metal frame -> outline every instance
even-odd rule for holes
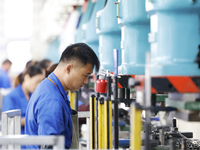
[[[3,136],[8,135],[18,135],[16,134],[20,135],[21,133],[21,110],[19,109],[14,109],[16,110],[11,110],[3,112],[2,113],[2,134]],[[21,146],[19,145],[13,145],[9,144],[8,145],[4,145],[3,144],[2,149],[20,149]]]
[[[56,136],[52,135],[46,136],[36,136],[20,135],[9,135],[5,136],[0,136],[0,145],[52,145],[54,150],[64,150],[65,148],[65,143],[64,136]],[[21,149],[21,147],[17,148],[16,147],[12,149]]]
[[[21,134],[21,111],[20,109],[17,109],[13,110],[2,112],[2,135],[15,134]]]
[[[5,111],[7,112],[2,112],[2,135],[4,136],[0,136],[0,145],[2,145],[2,149],[21,149],[21,145],[52,145],[53,147],[53,149],[57,149],[62,150],[60,149],[65,149],[65,143],[64,136],[55,136],[51,135],[47,136],[36,136],[20,135],[21,133],[21,110],[19,109],[14,109],[16,110]]]

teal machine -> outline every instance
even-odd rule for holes
[[[121,32],[120,28],[117,22],[116,14],[117,10],[117,6],[115,5],[115,1],[111,0],[107,0],[107,2],[104,8],[98,12],[97,11],[96,18],[96,31],[99,37],[99,56],[101,64],[101,69],[108,70],[111,72],[113,72],[113,64],[114,66],[113,59],[113,49],[118,49],[119,51],[119,60],[118,64],[121,64],[121,52],[120,48]],[[99,0],[96,2],[101,1]]]
[[[84,42],[83,41],[85,37],[84,32],[82,26],[82,25],[86,23],[90,20],[91,16],[95,3],[92,3],[92,0],[90,0],[86,3],[88,3],[87,6],[88,4],[86,12],[82,13],[81,14],[80,22],[77,28],[75,35],[75,41],[76,43],[80,42]]]
[[[200,70],[197,63],[194,62],[199,51],[200,38],[199,27],[200,2],[196,0],[171,0],[163,1],[155,0],[151,1],[147,0],[146,3],[146,9],[151,19],[151,32],[149,35],[149,41],[151,45],[151,75],[169,75],[200,76]]]
[[[135,79],[139,81],[139,86],[136,87],[137,92],[143,93],[143,97],[145,106],[143,109],[146,111],[144,128],[145,132],[144,140],[143,142],[145,150],[156,149],[200,149],[200,141],[193,138],[192,128],[188,129],[191,132],[180,132],[177,126],[175,117],[182,120],[189,121],[200,121],[200,115],[199,117],[200,107],[200,54],[199,50],[200,46],[200,36],[199,31],[200,27],[199,23],[200,9],[200,2],[196,0],[169,0],[165,1],[157,0],[146,0],[145,8],[150,18],[150,32],[148,35],[148,40],[150,44],[150,55],[147,54],[145,68],[145,76]],[[166,124],[171,128],[167,129],[165,126],[160,126],[153,128],[151,122],[151,117],[159,111],[170,111]],[[159,93],[167,94],[165,101],[158,106],[156,103],[155,95]],[[142,145],[137,145],[136,138],[133,137],[132,144],[133,142],[133,150],[136,146],[140,147]],[[136,110],[142,107],[133,106]],[[137,96],[136,101],[141,97]],[[133,124],[133,131],[135,126]],[[179,126],[184,126],[183,124]]]
[[[200,55],[199,51],[200,45],[199,23],[200,7],[200,2],[195,0],[179,0],[157,1],[150,1],[146,0],[146,9],[150,16],[151,20],[151,32],[149,35],[149,41],[151,45],[150,56],[151,54],[150,63],[149,61],[150,66],[149,70],[152,78],[152,85],[157,92],[169,92],[168,97],[169,97],[166,101],[167,105],[175,107],[181,110],[176,112],[175,114],[178,118],[190,121],[200,121],[199,113],[200,109],[200,103],[198,102],[200,93],[200,83],[199,79],[200,75],[199,59]],[[155,82],[159,81],[160,86]]]
[[[118,69],[119,69],[119,74],[122,78],[118,78],[118,83],[122,86],[118,89],[119,93],[119,100],[123,99],[126,105],[130,106],[130,102],[137,102],[140,98],[142,102],[144,97],[138,98],[137,94],[140,93],[133,88],[135,84],[135,75],[145,75],[145,55],[150,49],[150,45],[148,41],[148,35],[150,31],[150,19],[145,9],[145,0],[117,0],[117,13],[118,23],[121,28],[121,38],[122,62]],[[134,134],[132,127],[136,127],[141,121],[139,118],[139,122],[135,121],[130,121],[131,129],[130,138],[132,135],[136,135],[138,140],[136,143],[140,145],[136,147],[131,146],[132,149],[138,149],[140,146],[141,141],[140,136],[141,132],[140,131],[142,127],[138,127],[137,130],[138,134]],[[139,112],[130,114],[130,118],[138,118],[133,115],[138,113],[138,116],[141,116]],[[130,94],[133,90],[133,97],[131,97]],[[136,92],[136,99],[135,96],[135,90]],[[129,140],[126,141],[129,143]]]
[[[148,34],[150,31],[150,20],[147,15],[147,13],[145,10],[145,1],[143,0],[118,0],[118,7],[117,12],[118,22],[121,28],[121,39],[122,59],[122,63],[120,67],[119,68],[119,74],[126,75],[136,75],[138,74],[142,75],[144,74],[145,58],[145,53],[150,50],[150,45],[148,42]]]
[[[87,22],[82,25],[83,37],[83,42],[87,43],[95,52],[98,57],[99,55],[98,49],[99,45],[99,38],[97,33],[96,32],[96,13],[104,7],[106,0],[98,0],[97,2],[93,4],[94,6],[91,17],[88,22]]]

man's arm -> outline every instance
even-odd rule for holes
[[[63,132],[64,128],[64,116],[62,106],[59,101],[55,100],[50,100],[43,103],[39,104],[37,117],[38,129],[38,135],[59,135]]]

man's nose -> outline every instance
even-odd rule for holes
[[[88,81],[89,77],[88,77],[84,80],[84,84],[88,84]]]

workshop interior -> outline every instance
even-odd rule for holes
[[[64,49],[71,44],[78,43],[85,43],[91,47],[99,58],[100,64],[100,68],[98,72],[94,72],[90,75],[88,84],[76,91],[69,91],[70,107],[78,111],[79,123],[79,149],[120,149],[143,150],[200,150],[200,0],[0,0],[0,63],[7,58],[12,62],[12,67],[9,71],[9,75],[12,80],[20,73],[22,72],[27,62],[31,60],[40,61],[44,59],[48,59],[54,64],[58,63],[60,57]],[[14,111],[1,112],[0,144],[2,149],[20,149],[20,145],[29,144],[51,144],[55,146],[54,149],[62,149],[62,138],[58,140],[56,136],[48,137],[37,136],[31,137],[21,135],[20,126],[20,120],[21,115],[20,110],[12,110]],[[0,109],[2,110],[2,105],[3,97],[9,93],[10,89],[0,88]]]

